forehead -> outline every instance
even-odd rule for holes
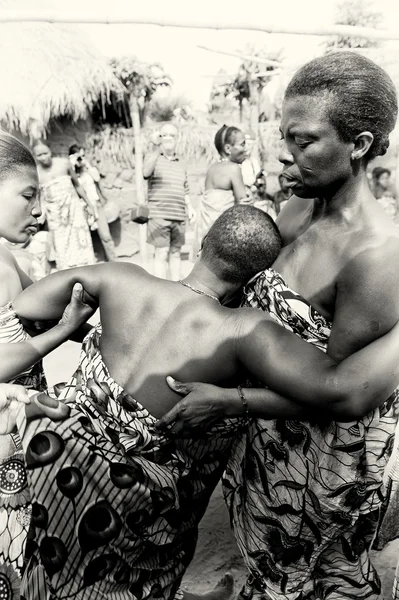
[[[284,101],[281,122],[281,128],[283,131],[288,130],[305,130],[309,133],[319,134],[325,131],[330,131],[334,129],[327,115],[328,99],[322,96],[312,97],[314,96],[303,96],[299,97],[289,98]]]
[[[3,178],[1,182],[2,184],[14,189],[18,189],[22,190],[28,187],[39,189],[39,184],[38,173],[36,168],[32,166],[16,165],[15,169],[11,170],[7,176]]]
[[[50,152],[50,148],[48,146],[40,144],[40,145],[35,146],[33,149],[33,151],[36,156]]]
[[[233,138],[235,143],[240,143],[246,139],[244,135],[241,131],[236,131],[234,134],[234,138]]]
[[[172,136],[176,136],[177,134],[177,128],[171,125],[168,125],[161,128],[161,135],[165,136],[167,135]]]

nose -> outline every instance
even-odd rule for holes
[[[286,143],[285,140],[281,140],[281,144],[280,151],[278,157],[279,162],[286,166],[292,165],[294,162],[293,156],[292,155],[289,151]]]
[[[40,202],[40,198],[41,197],[37,196],[31,212],[32,216],[36,217],[34,218],[38,218],[42,215],[42,211]]]

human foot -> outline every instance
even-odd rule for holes
[[[184,592],[183,600],[229,600],[233,597],[234,591],[234,578],[230,573],[226,573],[224,577],[221,578],[215,587],[212,591],[204,594],[195,594],[188,592]]]

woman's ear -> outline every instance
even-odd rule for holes
[[[231,145],[229,144],[225,144],[224,149],[224,151],[226,155],[230,155],[231,153]]]
[[[359,160],[365,156],[369,150],[374,140],[373,134],[367,131],[363,132],[356,136],[354,144],[354,148],[351,154],[351,160]]]

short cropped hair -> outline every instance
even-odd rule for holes
[[[395,126],[398,110],[397,96],[395,87],[387,72],[371,60],[354,52],[347,51],[328,54],[310,61],[297,71],[290,82],[285,93],[285,99],[299,97],[313,97],[326,96],[327,116],[343,142],[352,142],[361,132],[368,131],[373,134],[374,139],[366,156],[367,161],[386,153],[389,145],[389,135]]]
[[[244,284],[257,273],[270,267],[276,259],[282,247],[282,242],[279,230],[271,217],[263,211],[252,206],[238,205],[227,210],[219,216],[204,238],[201,256],[201,261],[205,262],[208,268],[220,279],[226,282],[236,284]]]
[[[68,154],[69,154],[70,157],[71,155],[79,153],[81,149],[81,145],[80,147],[78,144],[74,144],[70,146]]]
[[[0,180],[3,180],[12,175],[19,172],[23,167],[31,168],[36,170],[36,164],[31,152],[22,142],[12,135],[0,130]]]
[[[389,176],[391,176],[391,172],[390,169],[382,167],[375,167],[372,172],[372,176],[377,182],[381,176],[386,173]]]

